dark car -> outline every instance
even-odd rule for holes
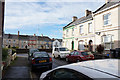
[[[75,51],[71,52],[67,57],[66,55],[66,61],[71,62],[79,62],[83,60],[90,60],[94,59],[94,55],[90,52],[80,51]]]
[[[49,53],[43,52],[35,52],[31,55],[33,56],[30,58],[31,69],[34,70],[36,68],[43,68],[52,69],[52,58],[47,54]]]
[[[28,56],[28,60],[30,60],[30,58],[32,54],[32,53],[36,52],[40,52],[39,51],[38,49],[29,49]]]

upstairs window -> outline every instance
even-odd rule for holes
[[[66,31],[66,37],[68,37],[68,28]]]
[[[93,31],[92,23],[89,23],[88,26],[88,32],[90,33],[94,32]]]
[[[72,28],[72,36],[74,36],[74,28]]]
[[[83,32],[83,26],[82,24],[79,28],[79,31],[81,35]]]
[[[110,18],[111,14],[109,12],[107,15],[106,13],[103,17],[104,21],[104,26],[112,24],[111,23],[111,19]]]

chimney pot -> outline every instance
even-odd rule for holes
[[[72,21],[76,21],[78,18],[75,16],[73,16]]]
[[[112,0],[106,0],[105,2],[107,3],[111,1]]]
[[[85,11],[85,16],[87,16],[93,13],[91,12],[93,11],[88,10]]]
[[[43,34],[40,35],[43,37]]]
[[[36,34],[33,35],[36,36]]]
[[[20,35],[20,31],[18,31],[18,37]]]

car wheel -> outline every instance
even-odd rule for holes
[[[70,63],[69,59],[67,58],[66,57],[66,62],[69,63]]]
[[[56,58],[54,54],[53,53],[53,57]]]
[[[69,61],[67,57],[66,59],[67,63]]]
[[[76,62],[80,62],[79,58]]]
[[[58,58],[61,59],[61,57],[62,56],[58,55]]]

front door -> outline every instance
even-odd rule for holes
[[[74,41],[72,41],[72,50],[74,50]]]

